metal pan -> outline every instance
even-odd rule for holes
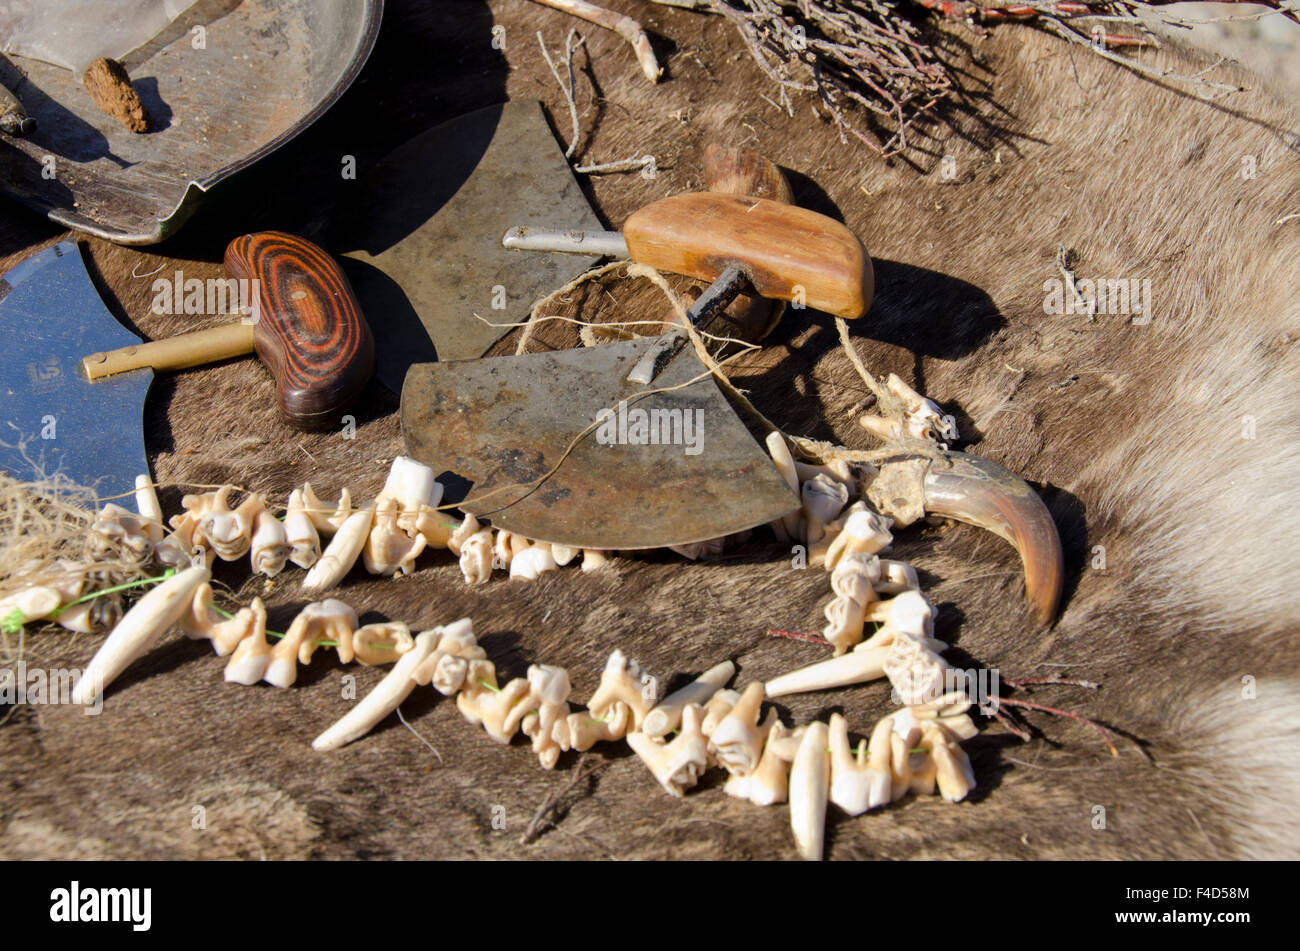
[[[184,16],[159,38],[124,60],[155,127],[147,134],[135,134],[95,108],[74,72],[28,58],[13,56],[0,81],[16,93],[39,128],[24,139],[0,136],[0,189],[66,227],[129,245],[155,244],[179,230],[213,187],[288,142],[326,111],[358,75],[373,46],[382,16],[383,0],[248,0],[196,6],[198,22]],[[202,48],[196,48],[195,25],[203,25]]]

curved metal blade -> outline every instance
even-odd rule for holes
[[[357,192],[336,217],[329,246],[345,252],[340,261],[372,326],[376,342],[378,378],[395,393],[400,393],[407,368],[419,362],[478,358],[510,330],[503,326],[526,320],[536,300],[580,274],[597,260],[597,256],[514,252],[502,246],[501,237],[510,227],[553,225],[589,230],[601,228],[536,100],[520,100],[476,110],[419,134],[393,151],[359,179]]]
[[[141,343],[141,339],[122,326],[104,305],[87,272],[77,244],[63,241],[25,260],[5,274],[0,285],[0,326],[5,330],[5,359],[0,362],[0,392],[4,398],[3,420],[0,424],[0,467],[20,480],[60,478],[93,489],[100,498],[133,491],[135,475],[149,472],[142,427],[142,409],[154,373],[150,368],[124,373],[93,384],[85,377],[80,358],[88,354]]]
[[[647,388],[625,382],[626,375],[661,338],[649,338],[556,352],[415,365],[407,375],[401,402],[402,426],[409,454],[440,472],[450,471],[475,483],[460,508],[525,537],[585,548],[624,549],[663,547],[716,538],[770,521],[797,509],[800,504],[765,451],[750,434],[698,358],[684,353],[655,379],[654,390],[690,383],[679,389],[636,397]],[[604,422],[578,439],[606,411]]]

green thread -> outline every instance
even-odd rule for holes
[[[62,606],[51,613],[50,618],[56,618],[66,610],[76,605],[97,599],[102,596],[151,584],[160,583],[168,580],[175,576],[175,569],[168,568],[162,576],[141,579],[97,591],[77,599]]]
[[[93,592],[70,602],[57,608],[47,616],[54,620],[71,607],[88,602],[109,594],[166,581],[175,576],[175,569],[168,568],[162,576],[140,579]],[[20,609],[14,608],[0,620],[0,630],[10,634],[17,634],[28,620]]]
[[[487,689],[488,689],[497,694],[501,693],[501,688],[493,686],[480,678],[476,682]]]
[[[223,617],[228,620],[233,619],[234,615],[212,604],[211,609]],[[265,630],[264,633],[269,636],[276,638],[282,638],[286,636],[285,634],[270,630]]]

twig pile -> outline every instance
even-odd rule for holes
[[[838,127],[842,142],[850,135],[885,157],[908,151],[908,129],[954,91],[958,81],[914,17],[921,7],[949,20],[963,20],[977,30],[1009,21],[1031,24],[1153,80],[1177,82],[1221,94],[1240,90],[1233,84],[1160,70],[1118,52],[1160,46],[1140,13],[1176,0],[1089,2],[1068,1],[982,4],[960,0],[732,0],[654,0],[659,3],[711,10],[734,23],[756,64],[777,84],[779,105],[793,116],[792,92],[812,93]],[[1278,0],[1256,1],[1299,23],[1300,15]],[[1173,26],[1190,27],[1194,23],[1162,11],[1157,18]],[[1131,32],[1111,32],[1111,26],[1118,23]]]
[[[842,142],[850,135],[886,156],[907,150],[907,128],[951,92],[954,80],[933,46],[923,40],[919,28],[900,12],[900,4],[877,0],[801,0],[797,15],[788,15],[780,0],[710,0],[710,7],[735,25],[754,59],[777,86],[781,106],[794,115],[790,92],[813,92],[839,128]],[[855,110],[887,135],[883,145],[851,118]]]

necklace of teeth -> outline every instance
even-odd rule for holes
[[[830,574],[834,597],[824,610],[833,657],[767,681],[750,681],[742,691],[727,688],[736,668],[725,660],[667,697],[657,696],[660,681],[615,649],[585,710],[569,710],[570,677],[564,668],[536,663],[502,687],[467,618],[414,634],[400,621],[359,626],[357,611],[333,597],[306,605],[282,636],[266,631],[267,609],[259,597],[233,615],[216,608],[210,582],[213,557],[232,562],[249,554],[253,571],[274,578],[289,562],[308,570],[303,592],[315,597],[331,591],[360,559],[373,575],[409,574],[425,548],[446,548],[456,555],[467,584],[487,584],[496,568],[527,581],[575,561],[580,550],[525,538],[438,510],[443,491],[430,468],[404,456],[394,460],[383,490],[372,504],[355,509],[346,489],[337,503],[322,502],[308,484],[291,492],[282,522],[256,493],[231,509],[232,485],[184,498],[167,534],[154,486],[147,476],[137,478],[136,514],[114,503],[102,508],[91,527],[90,550],[124,552],[143,565],[151,557],[169,568],[166,579],[123,615],[80,597],[84,582],[32,585],[0,600],[0,616],[23,622],[51,618],[76,631],[112,630],[73,689],[73,702],[92,705],[113,680],[174,626],[191,638],[209,638],[230,682],[290,687],[318,647],[334,647],[342,663],[395,664],[375,688],[312,743],[318,751],[332,751],[363,736],[398,707],[416,686],[431,685],[499,744],[523,731],[544,768],[553,769],[561,753],[625,739],[668,793],[680,798],[712,766],[727,769],[726,793],[762,806],[788,801],[796,845],[803,858],[820,859],[828,802],[854,816],[917,792],[959,802],[976,786],[971,764],[958,743],[977,734],[965,689],[944,690],[953,673],[940,654],[947,645],[933,637],[933,607],[920,591],[912,566],[878,557],[892,541],[892,521],[855,496],[859,482],[849,462],[814,465],[794,460],[782,434],[773,432],[766,443],[779,470],[804,501],[802,509],[770,524],[778,539],[805,543],[810,564],[822,564]],[[790,730],[771,707],[762,717],[763,700],[870,681],[887,676],[901,705],[852,750],[847,722],[840,714]],[[719,552],[727,538],[673,548],[689,559]],[[909,424],[914,435],[925,435],[934,407],[927,400]],[[610,553],[585,549],[581,570],[598,570]],[[864,640],[867,622],[880,627]]]

